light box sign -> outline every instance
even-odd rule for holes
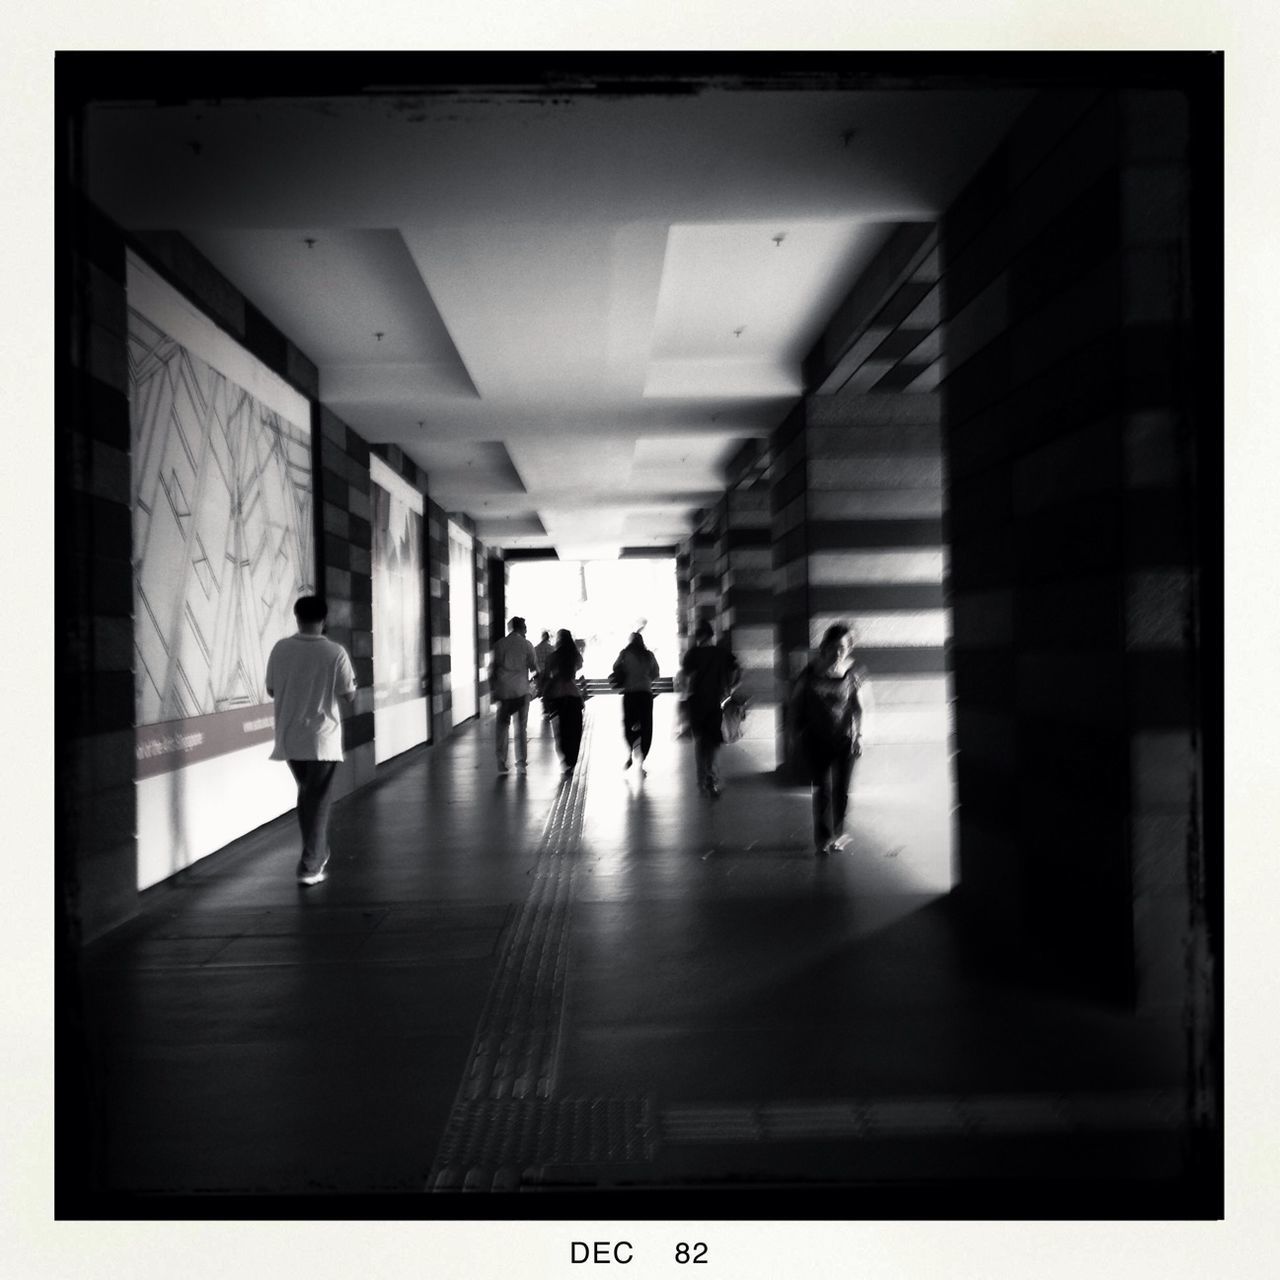
[[[136,304],[131,280],[128,340],[134,495],[136,702],[139,745],[153,771],[166,759],[175,767],[189,757],[181,746],[165,749],[172,737],[145,732],[151,726],[260,708],[270,718],[263,681],[271,645],[294,630],[292,608],[297,597],[312,591],[313,557],[310,433],[191,349]],[[231,750],[247,744],[234,736],[211,732],[209,738]]]
[[[287,768],[268,760],[274,711],[263,686],[267,659],[275,642],[296,630],[292,610],[297,597],[315,590],[310,404],[131,253],[128,260],[128,353],[134,552],[135,746],[138,793],[138,881],[144,888],[293,807],[293,789]]]
[[[375,761],[380,762],[429,739],[428,680],[424,578],[424,497],[375,455],[370,459],[372,555],[373,686],[375,723]]]

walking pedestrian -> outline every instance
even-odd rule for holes
[[[859,692],[865,681],[865,671],[854,662],[848,626],[836,623],[825,631],[816,655],[797,678],[790,702],[788,720],[796,752],[803,762],[813,789],[813,827],[816,852],[821,856],[844,849],[849,841],[844,829],[853,764],[861,754],[862,699]]]
[[[515,759],[517,775],[525,775],[527,765],[527,716],[531,696],[530,673],[537,674],[538,666],[534,646],[527,640],[525,619],[515,615],[509,622],[509,633],[493,646],[489,671],[492,693],[497,705],[495,728],[495,747],[498,773],[503,776],[508,772],[507,757],[508,743],[511,721],[515,721]]]
[[[568,629],[560,629],[557,634],[556,644],[548,660],[544,697],[549,701],[559,725],[559,746],[566,776],[571,775],[578,761],[582,735],[583,715],[583,693],[577,677],[582,665],[582,654]]]
[[[655,657],[645,644],[639,630],[631,634],[627,644],[620,652],[613,666],[610,682],[622,693],[623,731],[628,747],[624,768],[631,769],[637,747],[640,752],[640,773],[645,774],[644,764],[651,747],[653,735],[653,683],[659,676],[659,667]]]
[[[298,633],[275,643],[269,656],[265,676],[265,688],[274,705],[274,745],[270,759],[286,761],[297,785],[297,815],[303,845],[296,878],[304,887],[317,884],[328,878],[328,822],[332,801],[330,792],[337,766],[343,759],[341,705],[351,706],[355,701],[356,683],[352,662],[345,648],[323,636],[328,604],[318,596],[303,596],[295,602],[294,613]]]
[[[719,747],[723,744],[722,727],[722,703],[741,680],[741,669],[730,648],[714,643],[714,629],[704,618],[695,629],[695,643],[684,655],[681,666],[687,692],[686,705],[687,719],[694,742],[695,768],[700,793],[717,800],[721,793],[717,762]]]
[[[535,690],[536,694],[542,701],[542,717],[544,724],[552,719],[552,711],[547,701],[543,695],[544,690],[547,662],[553,649],[549,631],[544,629],[541,633],[539,642],[535,647],[535,655],[537,660],[538,668]]]

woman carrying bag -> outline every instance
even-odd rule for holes
[[[813,825],[816,853],[823,855],[842,850],[849,841],[843,830],[854,761],[861,755],[862,700],[859,692],[866,678],[863,669],[853,662],[848,626],[837,624],[827,628],[815,656],[796,679],[789,710],[789,723],[797,753],[803,761],[813,790]]]
[[[583,720],[583,693],[577,677],[583,662],[581,653],[568,629],[561,629],[557,634],[556,644],[547,661],[543,698],[559,721],[559,745],[566,776],[572,773],[577,763],[581,744]]]

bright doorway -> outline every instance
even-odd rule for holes
[[[577,640],[585,640],[584,673],[590,680],[606,678],[616,657],[633,631],[642,628],[645,643],[656,656],[662,676],[673,677],[679,666],[678,599],[674,558],[632,558],[610,561],[516,561],[509,564],[506,594],[507,619],[518,615],[526,619],[529,639],[536,644],[543,630],[549,631],[553,642],[558,629],[567,627]]]

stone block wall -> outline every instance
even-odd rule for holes
[[[452,710],[449,601],[450,595],[449,569],[448,517],[442,507],[428,496],[424,506],[426,530],[427,618],[429,633],[431,741],[437,743],[444,741],[452,733]]]
[[[59,394],[56,443],[59,558],[56,586],[58,633],[57,688],[58,746],[58,875],[65,921],[73,943],[91,938],[128,919],[136,910],[136,803],[134,779],[134,675],[130,431],[126,334],[125,241],[121,232],[88,203],[63,190],[72,243],[69,256],[60,263],[57,285],[66,329],[60,333]]]
[[[678,547],[675,559],[676,571],[677,605],[676,629],[679,651],[683,653],[692,641],[688,623],[692,612],[692,596],[693,592],[691,558],[686,541]]]
[[[1188,949],[1195,945],[1192,846],[1198,846],[1196,566],[1192,535],[1195,447],[1185,369],[1192,358],[1188,256],[1188,116],[1180,94],[1083,91],[1040,95],[941,223],[947,368],[943,387],[950,483],[961,876],[966,900],[1000,936],[1020,938],[1087,987],[1123,1002],[1165,1006],[1185,997]]]
[[[329,604],[327,633],[350,653],[358,685],[356,703],[343,722],[343,742],[346,765],[335,775],[336,798],[372,780],[375,766],[374,751],[371,486],[368,443],[330,410],[313,402],[313,476],[315,508],[317,515],[318,583]]]
[[[698,621],[705,619],[717,626],[721,609],[721,586],[717,548],[719,539],[717,518],[718,511],[714,509],[704,515],[691,535],[681,545],[680,552],[687,562],[687,589],[684,596],[684,630],[691,645]]]
[[[752,487],[730,489],[718,505],[715,516],[716,546],[716,573],[720,586],[717,632],[728,637],[744,673],[739,691],[750,699],[750,710],[744,725],[745,736],[776,741],[777,702],[774,663],[773,581],[770,494],[767,485],[761,482]]]

